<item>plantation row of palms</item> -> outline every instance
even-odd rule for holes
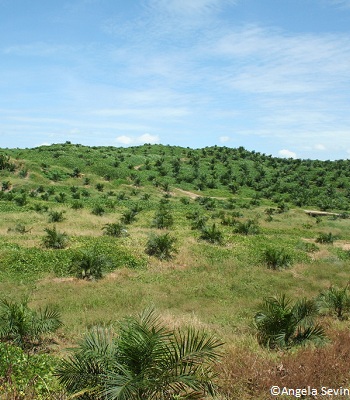
[[[263,391],[243,396],[243,389],[256,381],[228,379],[233,349],[258,350],[263,357],[277,363],[282,353],[301,354],[304,350],[289,352],[290,348],[308,343],[327,345],[333,325],[347,330],[349,307],[349,287],[343,285],[349,271],[348,199],[350,168],[347,161],[330,163],[307,160],[281,160],[242,149],[212,148],[194,150],[168,146],[148,145],[126,149],[87,147],[67,143],[30,149],[8,149],[0,153],[0,238],[0,289],[4,296],[0,310],[0,397],[21,399],[112,398],[149,399],[214,398],[221,400],[236,398],[265,400]],[[334,213],[311,216],[294,205],[328,210]],[[155,303],[159,314],[152,307]]]
[[[11,177],[14,173],[23,178],[27,177],[34,162],[41,166],[35,165],[35,171],[49,181],[53,181],[64,187],[67,180],[83,180],[83,184],[91,184],[91,178],[86,175],[93,174],[101,177],[104,182],[94,182],[98,191],[108,190],[112,181],[131,182],[136,186],[141,186],[149,182],[167,191],[170,185],[179,185],[187,189],[202,190],[224,190],[227,197],[228,193],[245,195],[249,193],[249,197],[268,198],[290,202],[298,206],[315,205],[325,210],[333,208],[348,210],[350,166],[348,160],[329,161],[280,159],[255,152],[250,152],[241,147],[237,149],[216,146],[199,150],[186,149],[173,146],[147,145],[125,149],[119,149],[111,147],[88,147],[68,143],[58,145],[44,146],[29,150],[11,149],[1,155],[0,170],[6,171],[3,189],[11,185],[11,179],[6,180],[6,176]],[[27,163],[21,162],[25,158]]]

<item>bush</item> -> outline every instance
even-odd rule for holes
[[[71,208],[75,210],[82,209],[84,206],[83,202],[81,201],[76,200],[72,202],[71,207]]]
[[[29,308],[27,299],[17,302],[12,301],[5,299],[0,299],[0,340],[8,342],[19,346],[23,349],[29,349],[42,344],[42,335],[48,333],[55,332],[62,324],[60,314],[57,309],[48,306],[43,310],[36,311]]]
[[[104,255],[99,252],[96,248],[87,250],[83,250],[77,253],[73,256],[70,268],[70,272],[78,278],[82,279],[91,280],[102,279],[104,270],[108,269],[112,263],[110,259]]]
[[[267,267],[274,270],[279,269],[287,268],[291,266],[293,261],[293,258],[291,254],[287,252],[284,248],[280,248],[268,247],[263,252],[263,260],[267,265]]]
[[[175,243],[177,242],[176,238],[172,237],[167,233],[158,235],[154,234],[150,236],[147,242],[145,252],[149,255],[154,256],[161,260],[168,260],[174,257],[174,253],[177,253],[177,248],[176,250]]]
[[[121,222],[125,224],[130,224],[136,221],[137,210],[130,209],[125,211],[124,211],[121,218]]]
[[[51,223],[58,222],[62,222],[64,219],[64,211],[50,211],[49,214],[49,222]]]
[[[338,288],[332,286],[326,290],[320,293],[318,299],[318,303],[321,311],[329,313],[334,313],[340,321],[345,319],[345,313],[350,312],[350,301],[349,286],[347,285],[343,288]]]
[[[109,223],[105,225],[104,225],[102,229],[104,231],[103,234],[106,235],[114,237],[120,237],[125,236],[127,235],[127,231],[122,224],[118,223]]]
[[[53,372],[57,364],[57,360],[53,357],[47,354],[33,354],[29,356],[19,347],[3,343],[0,343],[0,398],[3,399],[23,400],[28,399],[44,399],[53,394],[52,392],[58,389],[58,384]]]
[[[238,233],[240,234],[247,235],[258,234],[260,231],[259,225],[258,225],[257,221],[248,219],[250,220],[248,220],[244,222],[237,222],[235,225],[234,229],[234,233]]]
[[[216,243],[218,244],[222,244],[223,242],[223,235],[221,231],[217,228],[215,223],[210,227],[211,228],[207,227],[202,228],[200,238],[214,244]]]
[[[169,228],[173,225],[174,221],[174,219],[169,208],[168,209],[167,205],[161,203],[158,210],[156,212],[154,218],[152,222],[152,227],[157,227],[155,228],[162,229]]]
[[[333,244],[333,243],[335,239],[334,235],[331,233],[320,233],[318,237],[316,238],[316,242],[322,244]]]
[[[88,332],[78,348],[74,349],[72,354],[68,359],[62,360],[56,371],[59,381],[74,398],[83,393],[86,399],[117,399],[121,400],[160,399],[166,400],[203,398],[215,394],[214,375],[213,367],[220,358],[218,348],[222,346],[222,342],[204,332],[193,329],[182,331],[168,329],[153,310],[145,310],[139,316],[126,318],[120,322],[118,334],[110,328],[96,327]]]
[[[293,304],[289,298],[288,300],[284,294],[278,297],[272,297],[266,298],[254,318],[259,344],[272,349],[288,348],[310,342],[321,343],[325,341],[325,336],[324,329],[313,322],[318,313],[318,309],[314,301],[305,299],[299,300]]]
[[[67,234],[63,233],[57,232],[56,227],[52,228],[53,229],[47,228],[45,229],[46,235],[42,240],[44,246],[48,248],[57,249],[62,249],[66,247],[68,243],[68,238]]]
[[[94,206],[91,212],[93,214],[97,216],[102,216],[105,212],[105,208],[101,205],[98,204]]]

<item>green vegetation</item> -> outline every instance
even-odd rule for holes
[[[267,267],[274,270],[279,269],[287,268],[291,266],[293,260],[292,255],[287,252],[284,248],[277,248],[269,247],[263,250],[263,261],[266,263]]]
[[[48,228],[45,228],[46,236],[43,237],[42,242],[45,247],[55,249],[62,249],[66,247],[68,243],[68,236],[64,233],[58,232],[54,226],[52,229]]]
[[[331,287],[321,293],[318,299],[321,310],[331,313],[335,313],[335,314],[339,320],[345,319],[345,314],[350,311],[350,298],[349,289],[348,285],[343,288]]]
[[[28,299],[23,299],[18,302],[12,301],[4,298],[0,300],[0,340],[3,341],[12,343],[17,345],[23,349],[29,349],[42,344],[42,335],[49,333],[54,332],[62,325],[61,316],[57,309],[47,306],[42,310],[36,311],[28,307]]]
[[[295,304],[291,304],[291,300],[282,295],[279,297],[272,297],[265,299],[260,309],[255,316],[255,322],[258,333],[258,340],[261,345],[274,349],[277,348],[288,348],[294,346],[303,344],[307,342],[323,342],[325,339],[325,330],[321,327],[313,322],[318,313],[316,303],[312,300],[300,299]]]
[[[178,253],[175,245],[177,239],[169,235],[169,233],[164,234],[152,234],[149,238],[147,242],[145,251],[148,255],[156,257],[161,260],[169,260],[173,258],[175,253]]]
[[[110,267],[112,263],[111,259],[106,255],[99,253],[97,246],[87,250],[81,250],[73,256],[70,268],[70,272],[80,279],[92,280],[95,279],[101,279],[105,271],[111,269]]]
[[[213,372],[211,382],[219,387],[217,399],[266,400],[266,388],[278,382],[277,366],[285,362],[289,369],[288,379],[294,377],[290,387],[307,387],[298,363],[301,358],[309,377],[319,377],[314,386],[350,384],[346,333],[349,328],[348,279],[350,271],[350,160],[329,161],[280,159],[239,148],[213,147],[194,149],[149,144],[131,148],[93,147],[64,143],[30,149],[2,149],[0,156],[0,292],[14,304],[20,304],[23,298],[30,297],[29,310],[44,310],[50,304],[57,304],[63,324],[57,331],[42,335],[43,345],[23,351],[16,343],[15,336],[8,335],[0,350],[9,352],[9,358],[0,367],[7,371],[0,380],[0,398],[38,399],[66,398],[65,390],[51,371],[58,358],[70,360],[66,350],[82,342],[82,333],[98,325],[98,332],[108,328],[117,344],[120,332],[117,327],[129,316],[156,305],[167,332],[187,332],[187,325],[198,334],[204,330],[225,342],[222,348],[222,362],[211,365]],[[330,344],[315,351],[313,346],[290,348],[297,344],[322,339],[322,332]],[[329,368],[319,369],[319,365],[333,365],[334,353],[341,369],[335,376]],[[11,364],[17,357],[21,364],[28,353],[28,364],[18,367]],[[319,313],[302,314],[312,303]],[[269,337],[267,329],[270,321],[276,328]],[[169,392],[178,399],[186,393]],[[253,319],[258,309],[260,318]],[[270,351],[282,347],[283,352]]]
[[[203,332],[199,332],[192,329],[185,331],[169,330],[160,320],[153,310],[146,310],[137,317],[129,318],[121,321],[117,334],[111,329],[100,327],[96,327],[91,330],[69,358],[62,361],[57,370],[57,374],[60,382],[70,394],[75,395],[84,393],[86,399],[130,400],[147,399],[151,398],[169,400],[176,398],[197,398],[207,393],[214,394],[213,374],[213,364],[218,360],[220,355],[218,349],[222,344],[219,340]]]

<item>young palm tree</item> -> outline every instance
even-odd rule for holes
[[[212,370],[213,364],[219,360],[220,355],[218,349],[222,344],[219,340],[202,332],[198,332],[192,329],[182,332],[168,329],[161,323],[159,318],[151,308],[143,312],[137,317],[124,319],[121,323],[118,336],[110,329],[96,328],[89,332],[79,346],[69,358],[62,361],[56,372],[60,382],[70,394],[77,398],[115,400],[146,400],[156,399],[169,400],[177,396],[188,399],[201,398],[206,394],[214,395],[215,389],[213,382],[215,375]]]
[[[56,309],[48,306],[42,310],[36,311],[29,308],[27,298],[19,302],[11,301],[4,298],[0,300],[0,340],[13,343],[23,348],[30,348],[37,344],[41,343],[43,334],[50,333],[56,331],[62,324],[59,311]]]
[[[151,234],[146,244],[145,252],[149,255],[154,256],[161,260],[169,260],[173,258],[175,253],[179,252],[178,251],[175,245],[177,241],[175,237],[171,236],[167,233],[165,234]]]
[[[287,299],[284,294],[279,297],[271,297],[264,300],[260,310],[255,316],[255,323],[258,333],[258,340],[261,345],[271,348],[287,348],[308,342],[321,342],[325,340],[325,336],[324,329],[313,322],[318,312],[315,302],[311,300],[304,299],[298,300],[295,304],[291,304],[291,300]]]
[[[350,301],[349,286],[347,285],[343,288],[337,288],[333,286],[326,290],[321,293],[318,299],[319,305],[322,310],[328,312],[335,312],[338,319],[341,320],[346,319],[344,314],[350,310]]]

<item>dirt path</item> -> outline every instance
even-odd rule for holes
[[[192,199],[196,199],[197,198],[202,197],[204,196],[188,191],[186,191],[182,189],[178,188],[174,188],[174,190],[183,194],[186,195]],[[214,199],[223,200],[227,200],[227,198],[223,197],[205,196],[203,197],[208,197]]]

